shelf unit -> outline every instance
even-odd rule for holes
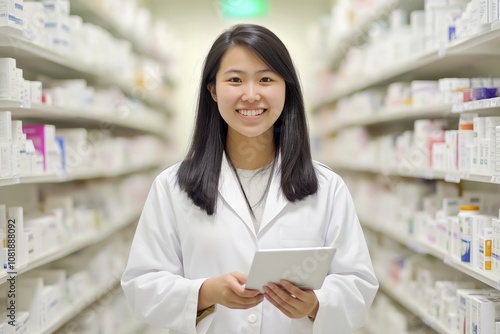
[[[16,59],[17,67],[22,69],[31,71],[38,74],[46,75],[52,78],[63,79],[72,79],[76,78],[83,79],[93,84],[112,86],[116,86],[125,93],[134,97],[137,95],[136,89],[132,82],[127,81],[110,71],[91,64],[86,64],[80,59],[70,57],[45,48],[41,46],[25,40],[20,32],[14,29],[6,27],[0,27],[0,55],[3,57],[10,57]],[[170,104],[161,97],[150,93],[143,96],[141,100],[148,105],[168,115],[174,113],[171,109]]]
[[[323,108],[336,102],[341,98],[371,87],[382,86],[390,83],[396,81],[410,78],[414,80],[419,79],[435,79],[444,77],[455,69],[465,69],[471,66],[471,63],[478,64],[482,67],[495,66],[497,60],[500,54],[500,50],[496,46],[500,41],[500,22],[497,20],[498,24],[492,24],[492,30],[466,40],[456,42],[443,49],[425,52],[410,59],[406,59],[398,63],[390,65],[390,68],[383,68],[379,71],[367,77],[359,77],[346,82],[339,83],[339,88],[317,105],[312,108],[312,113],[316,113]]]
[[[81,312],[104,296],[108,293],[115,288],[119,286],[119,279],[113,279],[108,283],[101,287],[95,287],[92,292],[91,290],[88,294],[87,298],[78,302],[65,310],[61,313],[59,317],[41,331],[35,332],[32,334],[50,334],[62,327],[66,323],[76,316]]]
[[[148,51],[141,41],[136,38],[130,36],[130,32],[128,32],[107,14],[102,10],[100,3],[101,2],[85,0],[71,0],[71,12],[85,18],[86,22],[92,23],[103,28],[119,39],[128,40],[131,44],[132,48],[135,53],[144,55],[150,58],[162,62],[166,61],[161,56],[152,51]]]
[[[12,111],[12,119],[30,119],[43,120],[49,122],[53,121],[84,125],[93,127],[100,126],[103,122],[123,129],[152,134],[168,139],[170,134],[166,131],[168,124],[167,119],[160,114],[154,112],[135,114],[132,111],[127,114],[121,115],[117,112],[102,110],[68,108],[53,106],[32,104],[29,108],[21,107],[21,103],[14,101],[0,101],[0,111]]]
[[[386,279],[382,273],[376,273],[379,280],[380,286],[384,293],[396,301],[402,306],[416,315],[428,326],[437,332],[441,334],[452,334],[452,332],[450,331],[438,321],[432,317],[421,307],[410,298],[405,297],[404,293],[397,288],[395,289],[393,285]]]
[[[331,38],[332,42],[329,44],[336,46],[332,52],[329,61],[329,68],[332,70],[337,70],[343,59],[344,59],[349,48],[358,46],[366,42],[369,36],[370,29],[375,23],[387,20],[388,13],[397,8],[402,8],[407,11],[421,9],[423,5],[421,2],[413,0],[389,0],[382,2],[377,2],[377,6],[364,13],[364,16],[349,30],[342,35]]]
[[[393,230],[372,221],[366,217],[360,217],[363,226],[369,229],[383,234],[383,235],[387,236],[410,249],[418,253],[431,255],[443,261],[447,265],[483,283],[496,289],[500,289],[500,280],[496,278],[490,273],[474,269],[467,265],[453,259],[442,250],[418,240],[414,240],[412,237],[398,233]]]
[[[500,175],[485,175],[465,173],[454,171],[440,171],[428,169],[424,170],[415,169],[411,171],[406,171],[398,170],[398,168],[390,168],[392,169],[367,166],[358,166],[351,164],[333,162],[327,158],[325,158],[320,160],[327,162],[332,169],[339,172],[343,171],[363,173],[379,174],[387,176],[394,176],[432,180],[443,180],[447,182],[458,183],[462,181],[467,181],[483,183],[496,184],[494,185],[500,184]]]
[[[469,102],[453,105],[445,105],[418,107],[404,107],[388,110],[379,110],[376,114],[364,115],[362,111],[354,110],[351,118],[328,118],[329,113],[333,112],[339,100],[369,88],[383,87],[393,82],[417,80],[435,80],[448,77],[471,77],[492,76],[491,68],[496,68],[500,58],[500,20],[491,25],[491,30],[468,39],[453,43],[442,49],[424,52],[394,64],[390,64],[367,75],[358,75],[349,80],[337,81],[335,89],[311,110],[312,117],[317,117],[320,128],[316,136],[319,141],[328,141],[343,131],[353,128],[361,127],[368,130],[369,135],[377,135],[393,131],[395,127],[409,129],[414,121],[421,119],[447,119],[456,121],[463,112],[477,113],[480,117],[491,116],[500,116],[500,98]],[[446,182],[470,184],[476,187],[495,187],[500,185],[500,174],[477,174],[425,169],[414,169],[356,164],[356,161],[347,163],[343,160],[335,159],[328,153],[323,152],[323,156],[317,158],[326,163],[341,175],[345,172],[352,174],[368,174],[369,178],[377,175],[403,177],[413,179],[442,180]],[[477,270],[452,258],[443,250],[388,227],[399,223],[381,224],[367,216],[360,214],[360,220],[364,229],[370,230],[396,241],[416,253],[427,254],[440,259],[443,263],[463,273],[476,280],[496,289],[500,289],[500,279],[494,275],[484,271]],[[377,272],[381,289],[389,296],[421,319],[432,329],[443,334],[452,334],[441,323],[432,317],[403,293],[394,288],[385,278],[383,273]],[[368,26],[381,19],[374,13],[371,20],[365,22],[343,40],[345,44],[354,46],[353,38],[358,34],[367,33]],[[332,56],[332,69],[337,70],[346,53],[341,50]]]
[[[0,186],[5,186],[19,184],[48,183],[59,183],[75,181],[96,179],[103,178],[110,178],[128,175],[158,168],[160,167],[160,163],[153,163],[151,164],[147,164],[143,166],[133,167],[126,167],[120,170],[107,170],[89,171],[70,174],[48,174],[28,176],[23,176],[21,177],[17,176],[6,178],[0,178]]]
[[[69,125],[90,128],[99,128],[103,123],[128,134],[139,135],[149,134],[165,142],[171,139],[167,130],[169,123],[169,117],[173,115],[172,104],[165,96],[160,96],[151,91],[146,90],[139,92],[133,80],[129,81],[112,72],[83,62],[79,59],[55,52],[25,40],[21,32],[10,28],[0,27],[0,57],[10,57],[16,59],[16,66],[29,76],[42,75],[55,79],[85,79],[92,87],[117,87],[125,94],[149,107],[153,111],[120,113],[105,107],[101,110],[86,108],[79,109],[41,104],[33,104],[29,107],[24,107],[20,101],[0,100],[0,111],[11,111],[12,119],[33,120],[56,125],[57,128]],[[16,275],[20,275],[64,258],[72,254],[107,240],[137,222],[141,210],[124,207],[119,216],[113,217],[99,230],[83,234],[66,242],[22,266],[16,268]],[[48,174],[18,177],[0,178],[0,191],[2,186],[15,186],[19,184],[39,184],[43,183],[58,184],[84,180],[105,179],[149,172],[162,168],[165,162],[159,160],[153,162],[145,161],[141,164],[124,166],[121,170],[91,170],[70,174]],[[119,279],[115,278],[102,286],[95,287],[82,299],[63,311],[54,321],[35,334],[52,333],[58,329],[88,307],[114,289],[119,289]],[[92,16],[88,18],[84,16],[83,20],[99,24],[110,31],[116,38],[129,39],[131,37],[106,23],[111,20],[102,15],[97,23]],[[137,41],[130,40],[136,52],[147,58],[155,58],[155,54],[145,52]],[[140,321],[126,328],[132,333],[140,331],[145,325]],[[6,283],[7,273],[0,271],[0,284]],[[83,6],[88,6],[88,1],[73,1]]]
[[[399,124],[410,124],[419,119],[458,119],[461,113],[468,112],[477,114],[482,117],[500,115],[500,97],[451,105],[442,105],[419,107],[414,107],[410,106],[380,110],[374,115],[368,115],[364,117],[359,116],[344,120],[340,120],[329,128],[324,130],[323,136],[332,136],[343,130],[356,127],[375,128],[386,128],[392,125]]]
[[[102,230],[98,232],[81,236],[75,240],[71,240],[39,258],[21,267],[17,268],[17,274],[21,274],[40,267],[51,262],[58,260],[94,244],[101,242],[121,230],[137,221],[140,212],[132,212],[117,220]],[[0,284],[6,283],[7,274],[3,271],[0,275]]]

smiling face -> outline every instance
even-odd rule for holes
[[[282,113],[285,101],[285,82],[283,78],[273,71],[254,53],[244,46],[232,46],[221,59],[220,67],[216,75],[216,82],[208,87],[213,98],[217,103],[220,114],[228,125],[228,139],[234,140],[238,138],[242,140],[269,135],[273,130],[273,125]]]

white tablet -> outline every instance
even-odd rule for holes
[[[255,253],[245,288],[263,291],[262,287],[270,282],[279,283],[280,279],[288,280],[297,286],[304,289],[319,289],[327,275],[336,249],[332,247],[314,247],[312,248],[296,248],[274,249],[265,249],[259,250]]]

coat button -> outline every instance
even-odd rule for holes
[[[254,314],[250,314],[248,317],[248,322],[253,324],[254,323],[257,321],[257,316]]]

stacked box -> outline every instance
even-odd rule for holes
[[[495,129],[495,169],[496,173],[500,173],[500,126],[496,126]]]

